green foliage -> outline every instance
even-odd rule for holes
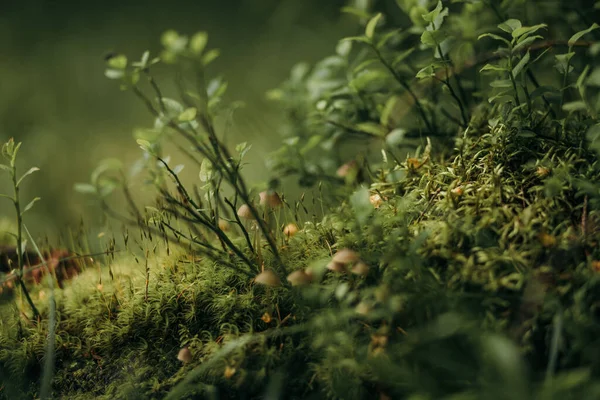
[[[216,55],[203,32],[189,38],[171,30],[162,35],[163,53],[152,62],[147,52],[138,63],[118,55],[108,61],[107,76],[138,97],[155,118],[153,128],[136,131],[135,137],[144,155],[134,173],[144,170],[157,195],[156,205],[138,208],[127,184],[132,178],[116,160],[105,160],[77,190],[95,195],[109,216],[141,228],[136,252],[80,279],[59,295],[54,393],[61,398],[229,398],[248,397],[358,399],[377,398],[420,399],[594,399],[600,397],[600,228],[599,95],[593,42],[581,41],[597,33],[595,23],[577,28],[563,23],[561,3],[531,10],[531,2],[419,1],[397,0],[400,17],[367,8],[345,8],[361,22],[360,34],[341,40],[334,53],[313,67],[297,65],[288,81],[268,95],[282,102],[289,117],[282,149],[272,156],[273,178],[259,195],[246,186],[240,171],[248,145],[242,142],[232,154],[212,122],[223,108],[224,80],[205,81],[205,67]],[[0,371],[18,379],[23,370],[36,377],[44,351],[44,329],[22,325],[18,316],[8,311],[0,326]],[[298,173],[301,185],[318,187],[323,219],[313,218],[302,197],[294,205],[277,193],[279,182]],[[151,71],[162,62],[193,74],[176,99],[164,97]],[[185,184],[179,174],[183,168],[165,155],[166,144],[174,145],[192,161],[200,183]],[[107,201],[119,187],[130,205],[130,216],[115,211]],[[584,16],[593,11],[574,1],[568,13]],[[34,378],[22,381],[21,393],[37,394]],[[566,45],[568,52],[551,57],[549,48]]]

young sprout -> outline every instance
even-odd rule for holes
[[[281,286],[281,282],[279,278],[273,271],[269,270],[265,270],[262,272],[254,278],[255,283],[273,287],[280,286]]]

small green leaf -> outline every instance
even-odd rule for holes
[[[530,96],[532,100],[544,95],[549,94],[557,96],[559,96],[561,91],[554,87],[550,86],[541,86],[532,91],[530,95]]]
[[[564,104],[562,108],[564,109],[562,110],[569,112],[586,110],[587,107],[585,102],[583,101],[572,101],[574,102],[569,102]]]
[[[530,36],[521,40],[522,39],[519,39],[518,44],[513,47],[512,50],[512,54],[516,54],[518,52],[523,48],[532,44],[535,40],[539,39],[543,39],[543,37],[539,35],[534,35],[536,36]]]
[[[197,33],[193,35],[190,41],[189,47],[191,52],[196,55],[200,55],[204,50],[206,46],[208,40],[208,36],[206,32],[197,32]]]
[[[490,82],[490,86],[496,88],[508,88],[512,87],[512,81],[508,79],[504,80],[497,80]]]
[[[386,144],[391,148],[393,148],[399,146],[404,140],[406,132],[404,129],[395,129],[389,133],[387,135],[385,141],[386,139]]]
[[[17,182],[16,185],[18,188],[20,185],[20,184],[25,177],[35,172],[40,170],[40,169],[36,167],[33,167],[23,174]]]
[[[207,159],[206,158],[202,160],[199,173],[199,177],[200,181],[205,182],[206,182],[210,181],[212,174],[213,168],[211,162]]]
[[[36,202],[42,198],[38,197],[35,197],[34,199],[27,204],[21,212],[21,216],[22,215],[26,212],[32,208],[35,203]]]
[[[213,49],[209,51],[202,57],[202,64],[205,66],[209,65],[212,61],[213,61],[220,55],[220,51],[217,49]]]
[[[120,79],[124,77],[125,76],[125,72],[123,70],[113,69],[106,69],[104,75],[109,79]]]
[[[571,47],[582,37],[588,33],[600,27],[597,23],[593,23],[588,29],[580,31],[576,33],[569,39],[568,43],[569,47]]]
[[[379,21],[382,17],[382,13],[379,13],[369,20],[366,26],[365,31],[365,35],[368,39],[372,39],[374,35],[375,29]]]
[[[77,192],[87,194],[96,194],[97,190],[95,186],[88,183],[75,183],[74,186],[74,190]]]
[[[589,76],[586,81],[586,84],[590,86],[600,87],[600,67],[596,67]]]
[[[197,109],[194,107],[190,107],[185,110],[180,114],[178,118],[180,122],[187,122],[195,120],[197,113]]]
[[[421,36],[421,42],[426,45],[430,47],[436,47],[440,44],[445,40],[446,36],[445,32],[438,30],[433,31],[429,30],[425,30]]]
[[[493,39],[501,41],[507,45],[508,46],[510,46],[510,41],[498,35],[490,33],[485,33],[478,36],[478,40],[483,39],[481,38],[489,37]]]
[[[364,225],[369,217],[373,212],[374,208],[370,201],[370,195],[368,189],[364,186],[362,186],[352,194],[350,198],[350,203],[353,209],[359,224]]]
[[[495,71],[500,71],[504,72],[509,70],[505,67],[498,66],[493,64],[487,64],[479,70],[481,71],[479,72],[490,71],[488,70]]]
[[[519,74],[526,66],[530,59],[530,55],[529,50],[525,55],[514,68],[512,72],[513,79],[514,78],[516,78]]]
[[[548,26],[545,24],[539,24],[534,26],[528,27],[520,27],[513,30],[511,34],[513,38],[519,38],[525,35],[526,36],[531,34],[542,28],[546,28]]]
[[[350,37],[346,37],[340,40],[342,41],[361,42],[361,43],[370,44],[371,42],[369,39],[364,36],[354,36]]]
[[[499,28],[505,32],[513,34],[512,33],[512,32],[519,28],[521,28],[522,24],[520,20],[516,19],[510,19],[498,25],[498,29]]]
[[[417,72],[416,77],[418,79],[422,79],[429,78],[435,76],[435,73],[432,65],[428,65]]]
[[[356,125],[355,124],[355,129],[358,131],[366,133],[375,136],[379,137],[383,137],[385,136],[387,132],[386,128],[376,123],[370,122],[363,122],[365,123],[360,123]]]
[[[344,40],[340,40],[337,45],[336,48],[336,52],[339,56],[344,57],[348,57],[351,51],[352,47],[352,41]]]
[[[12,172],[12,170],[9,166],[4,164],[0,164],[0,169],[10,172]]]
[[[555,55],[556,63],[555,61],[555,66],[560,73],[563,74],[567,72],[572,72],[573,67],[569,65],[571,59],[575,54],[574,52],[570,52],[568,53]],[[567,70],[568,67],[568,71]]]
[[[99,177],[105,172],[112,170],[118,170],[122,168],[122,162],[118,159],[112,158],[102,160],[96,168],[92,173],[91,178],[91,184],[97,184]]]
[[[441,1],[438,1],[438,2],[435,8],[430,12],[426,14],[423,14],[422,17],[427,23],[433,23],[441,13],[443,7]]]
[[[108,59],[107,64],[110,68],[115,69],[122,70],[126,68],[127,66],[127,57],[124,55],[120,54],[115,56]]]
[[[384,106],[380,117],[380,121],[381,125],[385,126],[389,126],[393,123],[392,119],[392,115],[395,110],[399,100],[400,100],[398,96],[391,96],[386,102]]]

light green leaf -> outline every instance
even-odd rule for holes
[[[26,212],[31,209],[36,202],[42,198],[39,197],[35,197],[34,199],[27,204],[21,212],[21,216],[22,215]]]
[[[10,166],[4,164],[0,164],[0,169],[10,172],[12,172],[12,168],[10,168]]]
[[[600,67],[596,67],[589,76],[586,81],[586,84],[590,86],[600,87]]]
[[[582,37],[588,33],[600,27],[597,23],[593,23],[588,29],[580,31],[576,33],[569,39],[568,43],[569,47],[571,47]]]
[[[487,64],[479,70],[481,71],[479,72],[489,71],[487,70],[496,71],[500,71],[504,72],[509,70],[505,67],[498,66],[493,64]]]
[[[569,112],[586,110],[587,107],[585,102],[583,101],[572,101],[574,102],[569,102],[564,104],[562,108],[564,109],[562,110]]]
[[[356,125],[355,124],[355,129],[361,132],[367,133],[378,137],[383,137],[387,134],[387,129],[384,127],[378,124],[371,122],[363,122],[365,123],[360,123]]]
[[[370,195],[368,189],[364,186],[362,186],[352,194],[350,198],[350,203],[353,209],[355,214],[358,221],[361,225],[365,224],[368,218],[373,212],[374,208],[370,201]]]
[[[512,87],[512,81],[508,79],[504,80],[497,80],[490,82],[490,86],[496,88],[508,88]]]
[[[410,48],[406,50],[401,52],[394,58],[393,62],[393,66],[395,67],[399,66],[397,65],[402,62],[408,57],[415,51],[415,48]]]
[[[194,107],[190,107],[183,111],[178,117],[179,121],[184,122],[188,122],[194,120],[195,120],[197,113],[197,109]]]
[[[23,174],[17,182],[16,186],[19,187],[20,185],[20,184],[25,177],[35,172],[40,170],[40,169],[36,167],[33,167]]]
[[[193,35],[190,41],[189,47],[191,52],[196,55],[200,55],[204,50],[206,46],[208,38],[208,36],[206,32],[197,32],[197,33]]]
[[[97,190],[95,186],[88,183],[75,183],[74,186],[74,190],[77,192],[87,194],[93,194],[97,193]]]
[[[199,178],[202,182],[206,182],[210,181],[212,174],[213,169],[212,164],[209,160],[205,158],[205,159],[202,160],[199,173]]]
[[[490,33],[485,33],[478,36],[478,40],[479,40],[485,37],[489,37],[493,39],[501,41],[507,45],[508,46],[510,46],[510,41],[498,35]]]
[[[435,75],[435,73],[432,65],[428,65],[417,72],[416,77],[418,79],[422,79],[429,78]]]
[[[514,54],[518,52],[523,48],[530,45],[532,43],[536,40],[539,39],[543,39],[543,37],[539,35],[534,35],[536,36],[530,36],[523,39],[520,38],[517,45],[515,45],[512,49],[512,54]]]
[[[109,79],[120,79],[124,77],[125,76],[125,72],[123,70],[115,69],[106,69],[104,75]]]
[[[395,129],[386,135],[386,143],[389,147],[393,148],[399,146],[404,140],[406,132],[404,129],[398,128],[400,129]]]
[[[422,17],[427,23],[433,23],[440,14],[442,10],[443,6],[441,1],[438,1],[438,2],[435,8],[430,12],[426,14],[423,14]]]
[[[374,35],[375,29],[379,21],[382,17],[382,13],[379,13],[369,20],[366,26],[365,31],[365,36],[370,39],[372,39]]]
[[[522,24],[520,20],[516,19],[510,19],[506,21],[497,26],[499,28],[505,32],[513,34],[512,33],[513,31],[519,28],[521,28]]]
[[[527,65],[530,59],[530,55],[529,50],[525,55],[514,68],[512,72],[513,79],[514,78],[516,78],[519,74]]]
[[[337,45],[336,48],[336,52],[339,56],[344,57],[348,57],[351,51],[352,47],[352,41],[344,40],[340,40]]]
[[[205,66],[209,65],[209,64],[217,58],[220,54],[220,50],[216,49],[213,49],[209,51],[202,57],[202,64]]]
[[[369,39],[364,36],[354,36],[350,37],[346,37],[340,40],[343,41],[350,41],[359,42],[367,44],[370,44],[371,42]]]
[[[400,100],[398,96],[392,96],[387,100],[380,117],[380,121],[381,125],[386,126],[390,126],[393,122],[391,117],[397,105],[399,100]]]
[[[566,72],[570,72],[570,71],[574,68],[568,64],[570,64],[570,60],[575,54],[574,52],[570,52],[568,53],[555,55],[556,63],[555,61],[555,66],[560,73],[563,74]],[[567,67],[568,67],[568,71],[567,71]]]
[[[429,30],[425,30],[421,36],[421,42],[426,45],[430,47],[436,47],[440,44],[445,40],[446,36],[445,32],[438,30],[433,31]]]
[[[124,55],[120,54],[110,58],[107,62],[107,64],[110,68],[115,69],[122,70],[126,68],[127,66],[127,57]]]
[[[98,181],[98,178],[105,172],[112,170],[118,170],[122,168],[122,163],[120,160],[113,158],[109,158],[101,161],[94,171],[92,172],[91,177],[91,183],[95,185]]]
[[[528,27],[520,27],[513,30],[511,34],[513,38],[519,38],[525,35],[526,36],[531,34],[542,28],[546,28],[548,26],[545,24],[539,24],[534,26]]]

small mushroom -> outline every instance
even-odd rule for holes
[[[260,204],[262,205],[266,205],[272,208],[274,208],[278,207],[282,205],[282,201],[280,197],[276,192],[272,191],[264,191],[259,193],[260,200]]]
[[[242,218],[247,219],[253,219],[253,216],[249,206],[246,204],[242,204],[244,205],[240,206],[237,212],[237,215]]]
[[[374,207],[375,208],[379,208],[379,207],[383,202],[383,200],[381,196],[377,193],[374,194],[369,197],[370,204],[371,203]]]
[[[333,257],[332,260],[334,262],[344,264],[353,263],[359,260],[359,254],[354,251],[350,249],[344,248],[336,253]]]
[[[287,280],[288,281],[290,282],[292,286],[298,286],[305,285],[311,282],[312,278],[303,270],[297,270],[288,275]]]
[[[219,219],[218,224],[219,229],[226,233],[230,229],[229,222],[223,219]],[[238,214],[239,216],[239,212],[238,210]]]
[[[255,283],[274,287],[276,286],[280,286],[281,282],[279,278],[273,271],[269,270],[265,270],[262,272],[254,278]]]
[[[344,273],[346,270],[345,264],[333,261],[332,261],[328,263],[327,268],[328,269],[334,272],[340,273]]]
[[[351,270],[352,273],[358,275],[362,276],[366,276],[369,272],[369,268],[370,269],[368,265],[361,261],[359,261],[359,262],[355,264]]]
[[[297,225],[293,223],[290,223],[285,226],[283,230],[284,235],[289,238],[290,237],[294,236],[299,230]]]
[[[188,347],[183,347],[179,352],[177,358],[180,361],[184,363],[188,363],[192,361],[192,356],[191,352]]]
[[[339,178],[344,178],[349,175],[350,172],[358,168],[357,162],[354,160],[352,160],[342,165],[337,169],[336,174]]]

